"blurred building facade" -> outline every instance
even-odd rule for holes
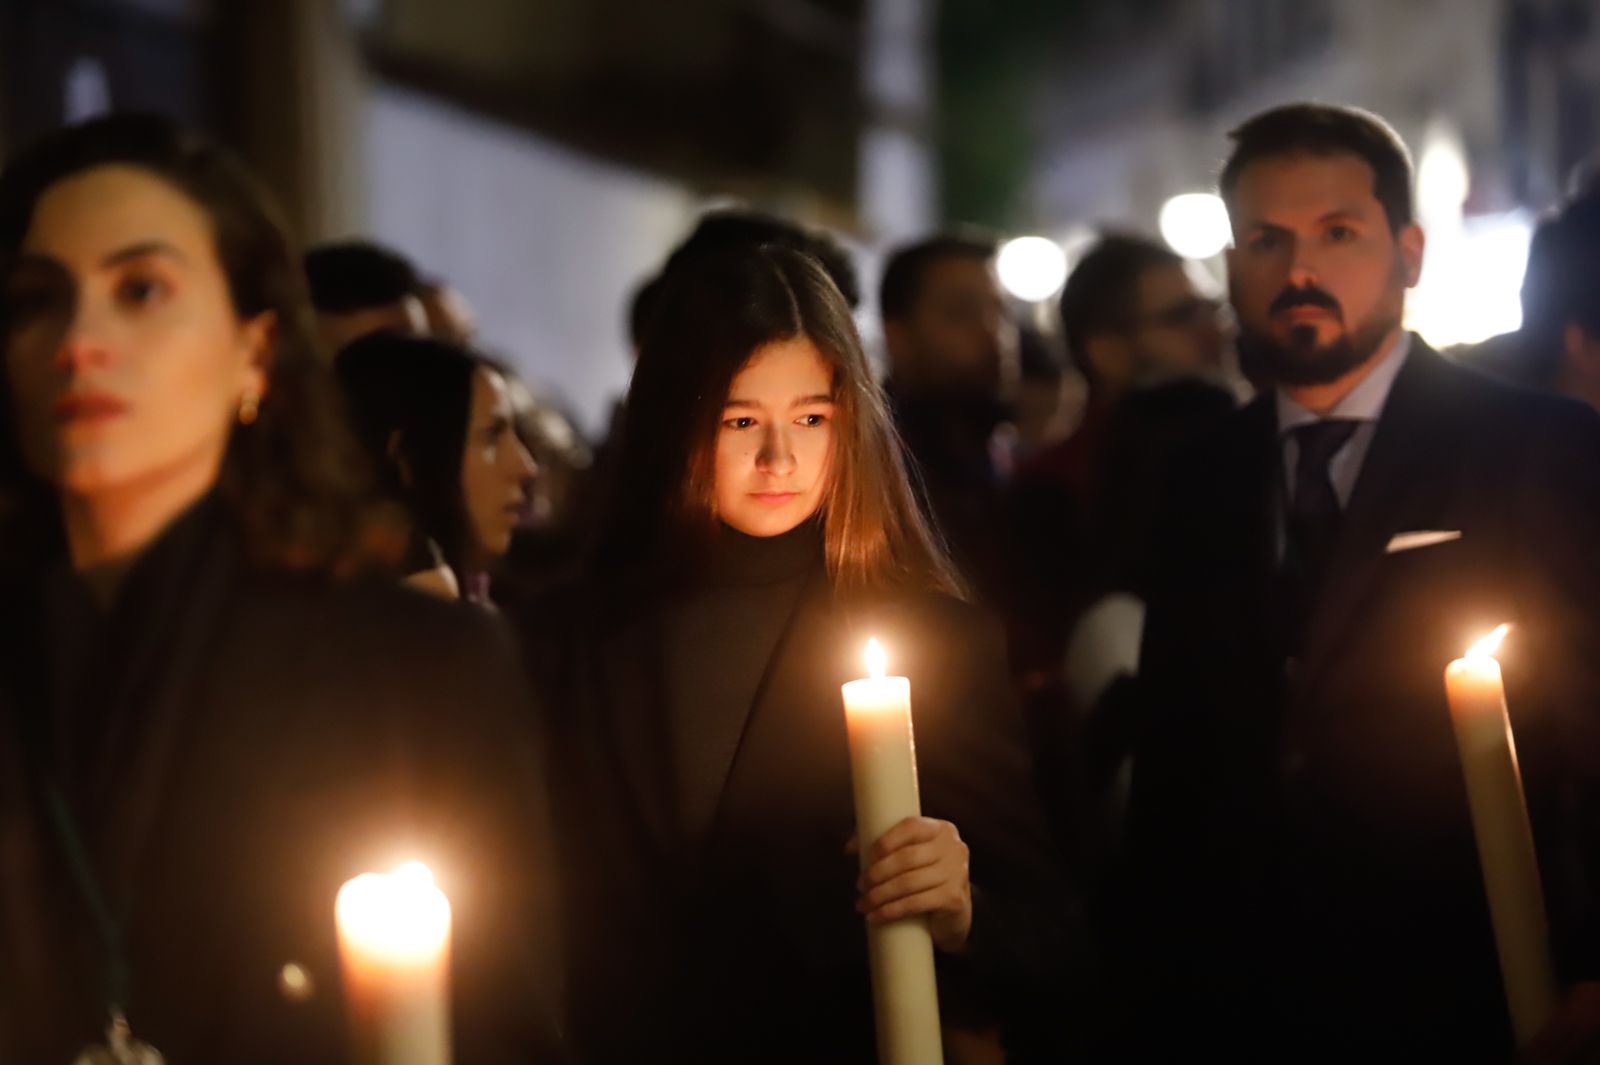
[[[1353,104],[1384,115],[1405,139],[1420,163],[1419,195],[1433,254],[1412,310],[1416,326],[1442,345],[1472,341],[1516,325],[1521,263],[1533,214],[1558,200],[1566,175],[1600,143],[1600,10],[1589,0],[1136,0],[1126,5],[1093,5],[1083,48],[1068,52],[1041,85],[1037,115],[1041,139],[1031,192],[1033,216],[1068,242],[1085,228],[1121,226],[1155,233],[1161,206],[1176,195],[1210,191],[1228,147],[1227,132],[1250,114],[1285,101],[1307,99]]]
[[[1357,103],[1385,115],[1423,158],[1437,145],[1447,164],[1427,187],[1460,198],[1434,227],[1478,240],[1473,219],[1519,217],[1520,233],[1600,141],[1600,9],[1589,0],[821,0],[55,0],[0,0],[0,149],[59,123],[115,107],[158,110],[220,135],[256,166],[310,240],[364,232],[399,246],[478,305],[484,341],[571,405],[587,429],[598,429],[631,370],[623,317],[627,299],[703,206],[730,197],[835,228],[855,243],[870,282],[885,246],[923,231],[945,212],[1065,239],[1103,223],[1151,231],[1170,196],[1211,189],[1230,128],[1251,112],[1291,98]],[[1508,237],[1498,230],[1479,241],[1497,263]],[[1490,279],[1504,304],[1516,281],[1503,269]]]
[[[1094,30],[1041,89],[1038,122],[1045,135],[1033,186],[1034,214],[1063,222],[1105,220],[1152,227],[1161,204],[1174,194],[1210,189],[1227,148],[1226,132],[1249,114],[1286,100],[1311,99],[1354,104],[1383,114],[1417,152],[1431,130],[1445,125],[1461,141],[1472,176],[1469,212],[1544,206],[1557,196],[1566,172],[1600,143],[1600,11],[1588,0],[1141,0],[1125,5],[1097,5]]]
[[[936,211],[927,39],[932,31],[932,0],[549,0],[534,5],[520,0],[0,0],[0,149],[15,146],[62,122],[113,109],[155,110],[215,134],[238,150],[278,195],[307,240],[367,233],[412,255],[424,272],[451,281],[477,306],[483,342],[570,405],[586,428],[598,430],[631,369],[625,326],[625,302],[706,204],[735,199],[837,228],[867,253],[926,227]]]

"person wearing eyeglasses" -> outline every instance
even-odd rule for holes
[[[1106,235],[1083,256],[1069,277],[1060,299],[1061,327],[1067,350],[1089,390],[1083,420],[1071,437],[1036,454],[1019,468],[1012,491],[1016,525],[1030,574],[1028,593],[1018,609],[1017,666],[1035,688],[1057,668],[1071,622],[1112,576],[1099,562],[1098,543],[1127,554],[1129,521],[1169,445],[1188,437],[1191,423],[1204,424],[1233,405],[1222,385],[1226,335],[1217,301],[1201,293],[1178,255],[1154,241],[1136,235]]]

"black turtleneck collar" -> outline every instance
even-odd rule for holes
[[[807,573],[823,560],[823,539],[820,519],[810,519],[785,533],[769,537],[750,536],[724,524],[719,525],[705,571],[706,583],[716,586],[754,586],[782,584]]]

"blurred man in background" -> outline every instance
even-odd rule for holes
[[[1523,320],[1519,329],[1460,353],[1462,361],[1530,388],[1561,393],[1600,408],[1600,188],[1580,186],[1579,194],[1541,220],[1532,239],[1522,291]]]
[[[1008,584],[1004,527],[997,517],[1007,471],[1002,460],[1004,448],[995,433],[1008,419],[1018,377],[1018,330],[1010,316],[995,270],[996,245],[991,239],[965,234],[942,234],[897,250],[889,258],[880,287],[880,306],[889,365],[887,388],[899,430],[922,483],[932,515],[955,560],[981,599],[996,607],[1004,601]]]
[[[1127,576],[1121,566],[1109,567],[1108,551],[1121,560],[1134,554],[1131,525],[1148,526],[1139,516],[1152,511],[1164,458],[1187,434],[1191,419],[1203,423],[1232,408],[1230,396],[1218,386],[1225,340],[1215,300],[1200,294],[1178,255],[1153,241],[1133,235],[1108,235],[1089,249],[1070,274],[1060,299],[1061,325],[1069,356],[1086,383],[1088,396],[1084,418],[1072,436],[1030,458],[1018,468],[1013,493],[1015,521],[1028,576],[1019,605],[1026,615],[1012,652],[1025,675],[1059,668],[1070,622],[1091,595]],[[1141,421],[1170,424],[1171,432],[1147,423],[1138,434],[1119,424],[1128,399],[1140,396]],[[1118,519],[1109,521],[1106,505],[1112,499],[1123,505]],[[1114,437],[1119,444],[1113,465],[1107,466],[1107,443]]]
[[[428,312],[420,295],[421,281],[413,264],[401,254],[372,242],[355,240],[319,245],[305,255],[305,269],[325,349],[330,356],[357,338],[384,331],[417,336],[429,334]]]
[[[1135,235],[1108,235],[1088,249],[1067,280],[1059,302],[1061,332],[1087,391],[1086,413],[1074,434],[1021,464],[1011,490],[1009,515],[1021,569],[1008,617],[1013,663],[1031,711],[1041,783],[1059,827],[1069,840],[1083,832],[1081,854],[1097,869],[1118,823],[1120,775],[1131,745],[1148,554],[1176,456],[1234,409],[1233,396],[1217,383],[1225,343],[1216,303],[1198,290],[1180,258],[1162,245]]]
[[[419,282],[416,293],[423,306],[428,334],[436,339],[462,345],[471,345],[477,338],[477,320],[475,311],[462,293],[447,281],[435,277]]]
[[[1568,257],[1562,264],[1564,276],[1559,313],[1560,330],[1560,360],[1554,376],[1555,390],[1600,409],[1600,192],[1595,192],[1568,205],[1560,217],[1561,242]]]

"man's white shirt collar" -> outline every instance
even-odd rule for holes
[[[1325,418],[1376,422],[1381,415],[1395,380],[1411,350],[1411,335],[1403,331],[1360,383],[1326,414],[1319,415],[1307,409],[1289,397],[1283,388],[1276,388],[1277,422],[1281,434]]]

